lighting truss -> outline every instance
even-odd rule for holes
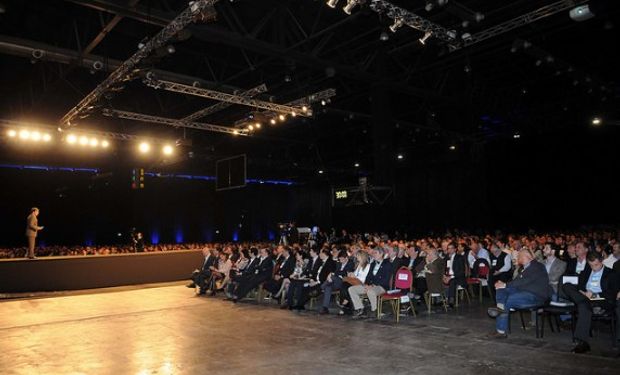
[[[369,8],[379,14],[384,14],[395,21],[400,20],[405,24],[415,29],[425,32],[431,32],[433,37],[446,42],[450,48],[457,48],[456,35],[456,31],[451,31],[418,15],[384,0],[370,0]]]
[[[221,102],[216,104],[198,111],[183,118],[180,120],[189,122],[194,121],[207,116],[211,114],[222,110],[231,106],[233,104],[226,102]],[[267,88],[265,84],[262,84],[258,86],[241,93],[239,95],[243,97],[250,98],[267,91]]]
[[[580,4],[587,2],[587,0],[561,0],[515,18],[490,28],[474,34],[469,38],[464,39],[457,47],[451,50],[452,51],[470,46],[514,29],[553,15]]]
[[[76,125],[71,123],[93,105],[92,104],[99,100],[104,93],[114,86],[121,82],[132,79],[135,74],[135,69],[139,63],[153,51],[165,45],[173,36],[200,17],[202,17],[204,12],[219,0],[197,0],[190,3],[188,7],[142,47],[137,52],[124,62],[93,90],[65,115],[60,119],[60,126],[67,128]]]
[[[151,75],[147,75],[144,81],[146,85],[158,89],[163,89],[169,91],[197,96],[230,103],[244,105],[252,107],[265,109],[271,111],[288,114],[295,113],[300,116],[311,117],[311,110],[305,112],[300,108],[249,98],[234,94],[230,94],[208,89],[200,88],[174,82],[156,79]]]
[[[209,124],[205,123],[189,122],[176,119],[143,114],[125,111],[107,109],[103,109],[103,115],[107,116],[139,121],[159,124],[177,127],[180,127],[196,129],[236,135],[248,135],[247,131],[224,126]]]
[[[330,88],[301,98],[285,103],[285,105],[297,107],[305,106],[309,106],[315,103],[319,102],[323,100],[328,100],[336,95],[336,89]],[[275,113],[271,111],[261,111],[263,112],[256,113],[254,117],[274,117]],[[236,121],[235,126],[241,126],[247,123],[247,119]],[[310,110],[307,111],[310,112]]]

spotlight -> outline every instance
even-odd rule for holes
[[[79,144],[83,146],[87,145],[89,142],[88,138],[85,136],[81,136],[79,139]]]
[[[42,136],[42,140],[45,142],[47,142],[51,141],[51,135],[46,133]]]
[[[102,69],[103,67],[103,63],[100,61],[94,61],[92,65],[93,70],[98,71]]]
[[[521,135],[519,133],[515,133],[513,136],[514,139],[520,139]]]
[[[332,8],[335,8],[339,0],[328,0],[327,3],[328,6]]]
[[[37,131],[33,131],[31,134],[31,139],[34,141],[40,141],[41,139],[41,134]]]
[[[321,104],[322,106],[326,106],[327,102],[325,100],[321,100]]]
[[[145,142],[141,142],[143,143],[140,143],[138,148],[141,153],[145,154],[149,152],[151,147],[149,143]]]
[[[172,155],[173,153],[173,147],[169,145],[164,145],[162,149],[163,154],[166,155]]]
[[[354,167],[358,168],[359,166],[360,168],[360,164],[356,162],[354,165]]]
[[[423,45],[425,45],[427,40],[432,34],[432,32],[428,31],[427,31],[422,38],[419,39],[419,42]]]
[[[233,135],[238,135],[239,134],[238,130],[234,129],[236,130],[233,130]]]
[[[292,117],[296,117],[297,115],[295,111],[292,111],[291,114]]]
[[[352,10],[358,5],[359,1],[360,0],[347,0],[347,4],[343,9],[343,10],[346,14],[351,15]]]
[[[66,138],[67,143],[71,144],[75,144],[77,141],[77,137],[75,135],[71,134],[69,134]]]
[[[253,125],[249,125],[248,127],[248,131],[250,131],[254,130],[254,129]]]
[[[270,118],[270,122],[273,126],[274,125],[276,124],[276,120],[272,118],[271,120]]]
[[[304,112],[304,113],[308,111],[308,107],[304,105],[303,107],[302,105],[302,112]]]
[[[175,47],[172,45],[168,45],[167,48],[167,52],[170,54],[174,54],[176,51]]]
[[[262,123],[258,122],[254,125],[256,129],[260,129],[262,125],[260,124]]]
[[[384,42],[389,40],[389,34],[384,31],[382,31],[380,35],[380,41],[384,41]]]
[[[319,170],[318,172],[319,174],[323,174],[325,172],[323,170]]]
[[[594,117],[591,122],[593,126],[598,126],[602,124],[602,119],[599,117]]]
[[[17,132],[16,131],[11,129],[12,130],[10,130],[7,132],[8,136],[13,138],[17,136]]]
[[[404,20],[401,18],[395,18],[394,23],[388,28],[394,33],[404,24]]]
[[[397,157],[398,160],[401,160],[405,157],[401,154],[398,154]]]
[[[281,113],[278,117],[280,121],[285,121],[286,117],[282,114]]]
[[[101,143],[101,146],[104,148],[108,148],[109,146],[109,142],[107,140],[103,140]]]
[[[456,146],[454,145],[452,145],[448,148],[453,151],[454,150],[456,150]]]
[[[25,140],[29,139],[30,135],[30,132],[27,130],[21,130],[19,133],[19,138]]]
[[[92,147],[94,147],[98,146],[99,142],[96,138],[91,138],[89,141],[89,145]]]

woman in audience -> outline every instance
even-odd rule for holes
[[[348,274],[346,278],[343,279],[343,284],[340,290],[339,305],[341,308],[339,315],[343,315],[351,312],[351,303],[348,288],[353,285],[364,284],[367,276],[370,269],[370,265],[368,253],[363,251],[359,251],[356,256],[356,260],[357,266],[354,272]]]

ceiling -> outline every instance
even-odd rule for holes
[[[595,114],[616,119],[620,96],[619,57],[619,8],[611,2],[586,1],[598,15],[584,22],[574,22],[564,10],[454,51],[433,35],[423,44],[418,41],[425,33],[407,26],[391,32],[392,19],[363,5],[355,8],[350,16],[342,12],[343,0],[333,9],[319,0],[221,0],[215,4],[216,19],[195,23],[137,66],[142,74],[155,69],[173,74],[174,80],[235,94],[265,83],[268,90],[255,98],[282,104],[333,87],[338,93],[327,105],[315,104],[313,118],[296,117],[246,137],[103,117],[101,109],[117,109],[177,119],[217,103],[212,100],[149,88],[138,78],[124,82],[99,100],[96,107],[76,128],[150,136],[163,139],[191,139],[192,144],[173,162],[151,161],[157,167],[198,170],[212,168],[213,159],[246,152],[252,173],[303,180],[316,178],[318,169],[335,178],[373,172],[379,159],[393,160],[397,154],[454,158],[451,145],[459,150],[500,138],[579,129]],[[116,61],[121,63],[137,51],[139,43],[159,32],[165,24],[187,7],[187,0],[60,0],[36,1],[0,0],[0,111],[3,119],[32,121],[56,125],[65,114],[108,76]],[[428,11],[426,0],[391,2],[455,33],[457,41],[556,2],[451,0]],[[257,113],[249,106],[233,105],[198,121],[231,127]],[[3,151],[4,159],[50,158],[43,153],[16,155]],[[120,150],[112,157],[87,159],[88,163],[128,160]],[[56,156],[57,162],[70,163],[72,155]],[[33,49],[45,51],[41,59],[31,55]],[[101,61],[101,69],[94,69],[91,61]]]

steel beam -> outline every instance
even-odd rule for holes
[[[216,104],[198,111],[183,118],[180,120],[189,122],[194,121],[207,116],[214,113],[222,110],[231,106],[233,104],[226,102],[221,102]],[[258,86],[241,93],[239,95],[246,98],[250,98],[267,91],[267,88],[265,84],[262,84]]]

